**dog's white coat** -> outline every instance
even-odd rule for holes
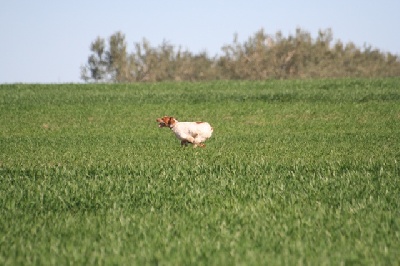
[[[184,141],[186,140],[194,144],[198,144],[202,143],[212,136],[212,132],[213,134],[213,129],[209,123],[205,122],[197,123],[199,122],[179,122],[176,120],[175,124],[171,127],[172,130],[175,134],[177,138]]]
[[[213,132],[213,129],[209,123],[205,122],[180,122],[173,117],[165,116],[156,120],[159,123],[159,127],[169,127],[175,134],[178,139],[181,140],[181,145],[186,145],[191,142],[194,146],[194,147],[199,146],[204,147],[203,142],[210,138]]]

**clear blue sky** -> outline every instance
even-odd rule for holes
[[[222,45],[232,43],[233,35],[237,32],[240,43],[246,40],[262,27],[267,34],[274,34],[280,29],[284,35],[293,34],[298,26],[316,37],[319,29],[332,28],[335,40],[339,39],[345,43],[352,41],[359,47],[367,44],[386,52],[390,52],[400,55],[400,0],[394,0],[339,0],[335,1],[311,0],[298,1],[292,0],[270,1],[266,0],[226,1],[211,0],[193,1],[176,0],[162,1],[148,0],[136,1],[108,0],[70,0],[66,1],[54,0],[6,0],[0,2],[0,83],[57,83],[80,82],[80,66],[85,64],[90,53],[89,48],[90,44],[98,36],[107,38],[118,30],[125,34],[129,52],[133,51],[133,43],[138,42],[145,38],[154,46],[161,44],[163,40],[196,53],[205,49],[211,55],[219,54]]]

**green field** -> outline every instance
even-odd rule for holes
[[[387,79],[357,79],[249,82],[237,81],[194,83],[24,85],[0,85],[0,265],[299,265],[400,265],[400,78]],[[155,119],[164,115],[171,115],[182,121],[206,120],[214,127],[214,136],[206,142],[207,148],[183,148],[169,129],[158,129]]]

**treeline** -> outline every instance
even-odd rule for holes
[[[223,46],[221,55],[210,57],[207,52],[193,53],[165,42],[158,46],[154,47],[144,38],[142,42],[134,43],[134,52],[128,52],[125,36],[122,32],[117,32],[109,37],[107,41],[103,38],[99,37],[90,44],[91,53],[85,65],[81,67],[81,78],[87,82],[114,82],[127,83],[132,82],[179,81],[224,80],[236,80],[240,79],[249,80],[280,79],[309,78],[362,77],[379,77],[400,76],[400,59],[398,55],[383,52],[370,46],[358,47],[351,42],[345,44],[338,40],[334,42],[331,29],[320,30],[317,37],[313,38],[310,33],[301,29],[297,29],[294,35],[285,36],[280,32],[270,35],[261,30],[257,32],[245,42],[240,43],[236,34],[232,44]]]

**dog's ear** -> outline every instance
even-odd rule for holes
[[[170,117],[168,116],[164,116],[164,118],[163,119],[165,124],[168,125],[170,124]]]

